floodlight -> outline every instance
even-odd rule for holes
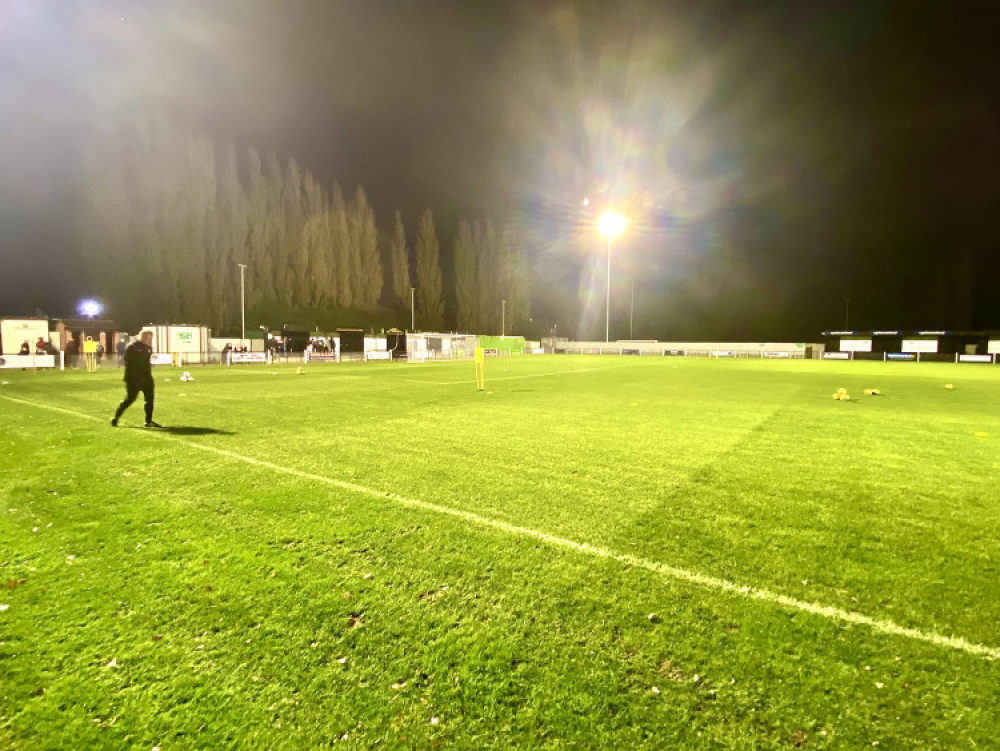
[[[98,301],[91,299],[83,299],[78,306],[78,313],[82,316],[92,318],[99,315],[102,311],[102,305]]]
[[[606,211],[599,219],[598,226],[601,233],[610,238],[619,235],[624,231],[626,224],[626,220],[624,216],[613,211]]]
[[[611,254],[613,238],[624,231],[626,224],[626,218],[621,214],[609,210],[602,214],[598,221],[598,229],[608,238],[608,258],[606,300],[606,342],[609,342],[610,320],[610,296]]]

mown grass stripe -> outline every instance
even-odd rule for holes
[[[972,642],[960,637],[949,636],[900,625],[890,620],[871,617],[860,613],[801,600],[765,589],[746,585],[613,551],[461,510],[428,502],[277,464],[224,449],[187,440],[154,430],[150,434],[173,439],[193,448],[259,467],[349,491],[391,501],[404,506],[453,517],[474,524],[499,530],[509,534],[530,538],[584,555],[615,561],[649,571],[670,579],[686,582],[703,588],[758,600],[818,616],[833,621],[866,627],[883,634],[902,637],[995,660],[1000,658],[1000,648]],[[54,411],[98,422],[104,421],[94,416],[61,407],[0,395],[4,399],[31,407]]]

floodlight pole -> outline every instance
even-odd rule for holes
[[[631,281],[631,287],[630,310],[630,340],[634,339],[633,338],[633,324],[634,302],[634,272]]]
[[[505,312],[506,300],[502,300],[502,322],[501,335],[501,339],[505,339]]]
[[[246,264],[240,263],[239,262],[240,272],[241,304],[241,347],[246,347],[245,336],[245,274]]]
[[[415,333],[415,305],[414,301],[415,297],[415,288],[411,286],[411,331]]]
[[[606,294],[606,343],[610,342],[609,335],[610,307],[610,289],[611,267],[611,256],[613,236],[609,233],[608,236],[607,273]]]

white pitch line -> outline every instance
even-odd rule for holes
[[[595,372],[620,368],[628,366],[609,366],[605,367],[573,369],[536,374],[519,375],[511,376],[495,376],[487,378],[489,382],[533,378],[560,376],[566,374],[588,372]],[[409,382],[429,385],[467,385],[471,383],[475,383],[475,377],[469,379],[458,381],[431,381],[411,379],[405,379]]]
[[[791,610],[797,610],[838,622],[863,626],[880,633],[907,638],[993,660],[1000,659],[1000,648],[969,641],[961,637],[948,636],[900,625],[890,620],[874,618],[860,613],[801,600],[762,588],[739,584],[719,578],[560,537],[534,529],[519,526],[473,513],[412,498],[280,465],[220,448],[182,439],[152,429],[148,434],[172,439],[194,448],[245,463],[357,493],[395,502],[400,505],[460,519],[484,527],[492,528],[514,535],[535,539],[550,545],[594,557],[615,561],[658,574],[666,578],[686,582],[704,588],[776,604]],[[29,406],[55,411],[99,422],[100,418],[63,408],[0,395],[4,399]]]

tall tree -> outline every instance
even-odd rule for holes
[[[247,165],[249,192],[248,199],[245,249],[243,253],[237,253],[233,260],[234,264],[243,263],[248,265],[247,297],[257,303],[275,298],[274,271],[274,260],[271,249],[273,231],[271,225],[276,219],[268,180],[264,173],[263,162],[256,151],[251,150],[247,156]],[[239,280],[238,271],[234,265],[233,272]]]
[[[183,320],[207,321],[209,316],[208,247],[212,234],[217,186],[215,170],[215,146],[211,140],[202,136],[188,135],[181,144],[183,151],[181,156],[183,167],[181,191],[177,202],[181,211],[178,218],[177,255],[179,266],[177,275],[178,319]]]
[[[357,249],[358,277],[358,306],[370,308],[377,305],[381,296],[384,279],[382,265],[377,242],[377,232],[374,212],[369,204],[363,188],[359,186],[356,191],[351,212],[352,240]]]
[[[527,268],[521,235],[514,224],[508,222],[502,229],[500,237],[500,255],[502,267],[501,279],[503,297],[506,301],[506,315],[507,329],[515,333],[517,329],[524,326],[530,318],[529,295]]]
[[[294,292],[292,305],[301,306],[315,306],[320,299],[320,278],[323,274],[321,252],[323,241],[323,220],[327,207],[327,197],[320,185],[310,173],[304,171],[302,180],[301,203],[301,228],[297,243],[293,246]]]
[[[209,321],[217,328],[230,329],[237,325],[238,307],[238,290],[233,272],[237,258],[244,258],[245,229],[248,219],[246,209],[246,197],[240,183],[236,149],[232,143],[228,143],[219,151],[217,162],[218,186],[215,211],[216,219],[214,225],[215,233],[209,256],[209,288],[212,305]]]
[[[459,222],[459,228],[454,242],[453,253],[455,268],[456,296],[456,327],[461,331],[475,332],[479,330],[479,308],[478,298],[480,291],[477,277],[478,267],[472,225],[464,220]]]
[[[444,304],[442,297],[442,277],[439,259],[440,252],[432,212],[428,208],[423,214],[420,221],[416,246],[417,295],[419,316],[423,329],[439,329],[443,326]]]
[[[352,274],[351,241],[348,214],[340,187],[335,184],[333,190],[333,196],[331,206],[334,251],[336,286],[336,304],[343,308],[352,308],[355,300]]]
[[[295,290],[295,275],[294,258],[298,251],[302,235],[303,217],[301,194],[302,171],[293,159],[283,165],[275,155],[270,154],[267,163],[273,165],[270,170],[272,182],[272,190],[276,195],[277,220],[274,224],[275,236],[271,249],[275,262],[275,288],[278,301],[289,307],[296,307]]]
[[[393,293],[394,301],[404,308],[409,305],[411,284],[410,275],[409,252],[406,243],[405,230],[401,214],[397,209],[395,213],[395,229],[391,247],[391,262]]]
[[[495,225],[490,221],[478,221],[474,228],[473,239],[477,261],[478,296],[478,325],[481,332],[499,333],[501,325],[502,273],[498,235]]]
[[[110,302],[109,311],[129,326],[150,321],[197,321],[216,328],[233,328],[239,321],[240,264],[246,264],[246,309],[277,305],[291,309],[323,306],[360,309],[374,309],[381,299],[385,278],[373,209],[361,187],[348,205],[336,185],[328,192],[293,160],[281,160],[275,155],[238,151],[232,143],[218,142],[171,126],[165,118],[151,118],[106,133],[87,153],[88,178],[84,193],[84,259],[92,271],[93,288]],[[423,235],[425,321],[440,327],[443,322],[439,253],[431,216],[429,229]],[[411,280],[404,229],[398,216],[392,271],[397,298],[406,299]]]
[[[303,305],[323,306],[335,303],[336,295],[334,269],[333,224],[334,218],[330,209],[309,217],[303,231],[303,243],[309,247],[308,253],[310,258],[309,276],[310,292]]]

